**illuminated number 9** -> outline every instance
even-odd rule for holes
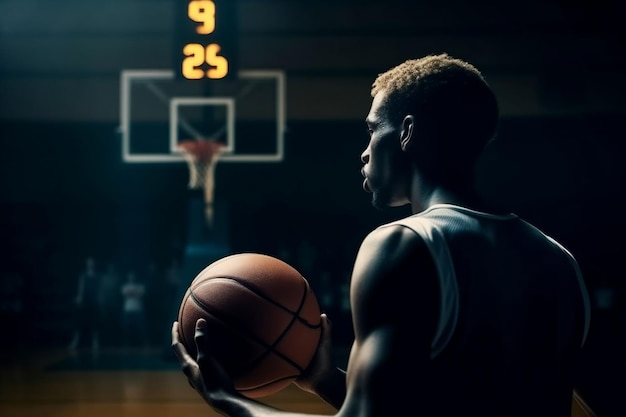
[[[221,47],[217,44],[209,44],[206,48],[199,44],[195,43],[185,45],[183,52],[185,56],[182,63],[182,74],[187,79],[201,79],[205,77],[205,72],[200,68],[203,64],[207,63],[211,68],[206,72],[206,76],[211,79],[220,79],[225,77],[228,73],[228,62],[225,57],[218,55]]]
[[[197,34],[211,34],[215,29],[215,3],[210,0],[192,0],[188,5],[188,17],[194,21],[203,24],[196,28]]]

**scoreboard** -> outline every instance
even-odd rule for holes
[[[174,0],[176,21],[175,58],[177,77],[190,80],[203,80],[235,78],[237,74],[238,48],[238,13],[236,0]]]

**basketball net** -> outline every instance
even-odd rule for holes
[[[214,214],[214,185],[215,167],[224,144],[214,139],[197,139],[193,140],[184,140],[178,143],[186,161],[189,169],[189,178],[188,189],[203,189],[204,193],[205,213],[205,219],[208,227],[212,227]]]

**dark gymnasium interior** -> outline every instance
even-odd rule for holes
[[[168,349],[170,325],[181,293],[171,288],[173,268],[179,266],[179,285],[186,286],[200,266],[184,262],[194,239],[218,239],[224,253],[262,252],[286,259],[304,273],[335,325],[338,342],[347,346],[351,337],[346,295],[350,269],[361,239],[375,226],[407,214],[408,207],[378,212],[361,188],[360,155],[368,141],[363,122],[370,105],[370,86],[376,75],[405,60],[443,51],[477,65],[495,90],[501,106],[501,120],[497,136],[479,163],[476,180],[482,196],[495,205],[520,215],[563,243],[578,258],[589,290],[593,316],[585,356],[583,393],[600,417],[626,415],[626,241],[626,217],[622,212],[626,182],[626,4],[615,0],[529,0],[518,2],[442,0],[438,1],[366,0],[237,0],[222,18],[231,25],[217,38],[232,61],[228,77],[237,85],[237,70],[277,70],[285,74],[286,112],[283,159],[277,162],[217,162],[215,186],[216,229],[206,238],[188,186],[189,169],[185,163],[129,163],[122,158],[121,73],[126,70],[173,70],[178,82],[194,84],[208,98],[217,84],[210,80],[181,80],[180,49],[189,36],[180,16],[184,0],[109,0],[103,3],[74,0],[0,0],[0,303],[3,367],[42,351],[66,350],[76,329],[75,300],[78,278],[90,257],[103,277],[99,346],[102,352],[120,347],[122,300],[119,289],[128,273],[134,273],[144,285],[148,331],[143,343],[160,352]],[[277,98],[270,94],[256,102],[252,93],[234,121],[239,152],[271,153],[276,126],[268,109]],[[154,94],[146,93],[134,100],[132,153],[167,153],[168,120],[151,119],[150,114],[167,110]],[[201,115],[216,120],[210,106]]]

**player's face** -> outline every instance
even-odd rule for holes
[[[390,120],[385,104],[385,92],[380,92],[373,99],[369,114],[366,119],[366,124],[370,139],[367,147],[361,156],[361,160],[364,164],[362,171],[364,178],[363,187],[365,191],[372,193],[372,204],[379,209],[402,206],[409,203],[408,185],[410,180],[407,171],[406,158],[400,146],[400,137],[401,127],[399,123],[394,123]]]

